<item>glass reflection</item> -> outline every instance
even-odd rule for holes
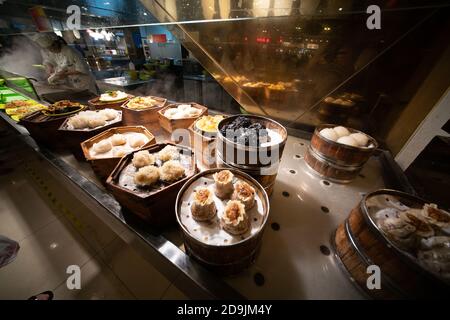
[[[295,128],[304,128],[326,122],[338,123],[362,129],[382,137],[414,95],[420,84],[448,43],[444,38],[449,27],[448,18],[448,4],[444,1],[432,1],[425,3],[418,1],[330,1],[310,0],[206,1],[179,1],[177,7],[169,10],[159,1],[167,19],[176,14],[178,22],[199,19],[198,13],[203,13],[203,19],[248,18],[244,20],[220,21],[212,23],[180,23],[172,30],[202,64],[240,104],[247,112],[267,115]],[[369,30],[366,25],[368,4],[379,4],[382,10],[382,30]]]

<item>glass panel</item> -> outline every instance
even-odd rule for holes
[[[0,5],[0,68],[36,79],[33,83],[40,95],[64,90],[58,84],[49,89],[46,82],[48,77],[42,65],[42,49],[33,41],[37,30],[47,30],[63,37],[67,44],[81,54],[95,77],[97,87],[101,92],[118,88],[133,94],[154,94],[181,101],[196,101],[216,110],[231,113],[246,112],[270,116],[292,128],[309,129],[321,122],[340,123],[363,130],[374,135],[381,141],[386,137],[448,46],[449,18],[449,1],[408,1],[304,0],[237,0],[81,1],[36,1],[26,0],[18,2],[7,1]],[[366,25],[369,15],[366,10],[373,2],[381,7],[381,30],[369,30]],[[81,8],[81,24],[78,30],[68,30],[66,9],[72,4]],[[432,108],[427,103],[422,108]]]
[[[448,4],[444,1],[406,1],[375,1],[381,8],[381,30],[369,30],[365,23],[369,16],[366,12],[367,7],[375,2],[357,1],[212,1],[179,1],[177,8],[172,1],[142,2],[154,15],[175,21],[203,19],[219,19],[205,23],[194,22],[178,24],[175,34],[202,64],[240,104],[247,112],[266,115],[281,121],[290,127],[303,128],[316,125],[322,122],[340,123],[371,132],[382,139],[414,95],[422,82],[448,44],[449,13]],[[236,20],[227,21],[228,17]]]

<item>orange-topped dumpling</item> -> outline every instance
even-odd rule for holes
[[[238,181],[234,186],[234,192],[232,198],[233,200],[237,200],[243,203],[245,207],[246,210],[249,210],[254,206],[255,202],[255,189],[246,182],[242,181]]]
[[[245,210],[245,207],[240,201],[232,200],[227,203],[221,219],[221,225],[224,230],[230,234],[235,235],[240,235],[245,233],[249,230],[250,226],[250,221],[247,214]]]
[[[212,192],[207,188],[201,187],[194,191],[193,200],[191,207],[191,211],[193,219],[197,221],[206,221],[210,220],[214,218],[217,210],[215,205]]]
[[[229,199],[233,192],[234,191],[233,180],[234,175],[228,170],[221,170],[223,171],[216,172],[213,176],[215,183],[215,195],[221,199]]]

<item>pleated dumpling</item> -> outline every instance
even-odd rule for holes
[[[129,142],[130,147],[134,148],[135,149],[142,147],[146,142],[145,137],[144,139],[143,135],[136,135],[132,137],[130,137]]]
[[[94,144],[93,146],[93,150],[98,154],[109,152],[112,148],[112,146],[109,140],[103,140],[99,142]]]
[[[99,113],[100,114],[108,121],[111,121],[117,118],[119,112],[113,109],[102,109],[104,110],[100,110]]]
[[[84,114],[80,114],[74,116],[69,119],[67,123],[69,125],[67,126],[71,126],[74,129],[83,129],[88,127],[88,125],[89,117]]]
[[[93,129],[99,127],[106,125],[106,121],[104,117],[99,114],[97,115],[95,115],[89,116],[88,124],[89,128]]]
[[[126,136],[122,134],[114,134],[111,138],[111,144],[114,146],[120,146],[126,144],[127,142]]]

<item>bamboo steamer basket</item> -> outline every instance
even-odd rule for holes
[[[61,126],[59,127],[58,132],[60,132],[65,145],[73,154],[77,159],[81,161],[86,161],[81,148],[81,144],[82,142],[91,138],[108,129],[116,127],[121,126],[122,122],[122,114],[120,110],[116,120],[110,121],[104,126],[92,129],[69,129],[67,125],[68,121],[70,117],[65,119]]]
[[[305,157],[305,161],[310,168],[321,177],[337,183],[348,183],[354,180],[377,148],[378,144],[376,140],[363,132],[347,127],[350,133],[363,133],[369,138],[368,147],[357,147],[341,144],[323,137],[320,133],[322,129],[335,127],[338,125],[330,124],[324,124],[316,127],[312,137],[310,146],[307,151]]]
[[[279,123],[271,119],[265,117],[253,115],[235,115],[223,119],[219,124],[218,128],[217,149],[224,161],[232,165],[242,165],[247,167],[258,168],[269,165],[280,161],[282,156],[287,139],[287,130]],[[244,117],[248,118],[253,122],[258,122],[266,126],[266,128],[276,131],[281,137],[282,141],[276,144],[264,147],[246,146],[233,141],[224,136],[220,131],[225,126],[232,122],[239,117]],[[264,154],[264,158],[260,156]]]
[[[216,154],[217,166],[223,168],[233,168],[245,172],[257,180],[264,188],[269,195],[272,194],[279,166],[287,139],[287,130],[279,123],[268,118],[252,115],[244,115],[254,122],[258,122],[266,126],[266,128],[276,131],[281,137],[282,141],[276,144],[265,147],[246,146],[235,142],[222,135],[220,129],[232,122],[238,117],[243,115],[235,115],[222,120],[219,124],[219,128]]]
[[[264,212],[264,216],[259,229],[248,237],[244,238],[233,244],[227,245],[219,245],[209,244],[202,241],[193,236],[186,226],[182,223],[181,214],[181,207],[185,194],[192,184],[202,177],[210,177],[222,169],[211,169],[202,172],[193,177],[186,182],[179,192],[175,204],[177,222],[181,230],[186,251],[189,255],[214,272],[223,275],[227,275],[236,274],[248,267],[254,262],[258,254],[261,244],[264,230],[267,223],[270,209],[270,205],[268,197],[261,185],[254,179],[250,176],[240,171],[234,169],[230,169],[234,176],[250,184],[255,190],[259,198],[261,199]]]
[[[342,166],[329,161],[325,159],[320,156],[309,146],[305,154],[305,161],[308,167],[311,169],[312,173],[320,177],[336,183],[349,183],[355,179],[363,168],[363,166]]]
[[[137,109],[131,109],[127,107],[127,106],[131,99],[125,102],[122,106],[123,124],[127,126],[137,125],[141,125],[150,130],[151,124],[158,122],[158,111],[165,107],[167,103],[167,99],[153,96],[148,96],[151,98],[159,102],[155,105],[149,108],[141,109],[135,110]]]
[[[160,126],[165,130],[170,133],[171,133],[177,129],[187,129],[199,118],[204,115],[208,115],[208,111],[207,107],[201,105],[196,103],[180,103],[176,104],[170,104],[164,107],[158,111],[158,117]],[[190,104],[191,106],[201,110],[201,112],[198,116],[185,118],[181,119],[170,119],[165,116],[164,117],[164,113],[167,109],[176,107],[181,104]]]
[[[186,171],[185,177],[171,184],[165,184],[157,190],[152,190],[144,192],[133,186],[133,190],[121,185],[119,180],[121,172],[130,164],[135,152],[129,154],[122,158],[107,179],[107,187],[122,206],[151,225],[158,228],[167,226],[176,222],[174,205],[177,195],[183,184],[197,172],[194,155],[193,151],[189,148],[177,145],[176,147],[190,157],[189,163],[189,167]],[[140,150],[147,150],[151,153],[156,153],[168,145],[174,145],[169,143],[164,143],[160,144],[155,144]]]
[[[121,108],[123,104],[128,102],[128,101],[135,96],[131,95],[128,95],[128,97],[124,99],[117,101],[109,102],[105,102],[99,101],[100,97],[97,97],[90,100],[88,102],[90,106],[97,110],[105,109],[108,108],[118,110],[122,110],[122,108]]]
[[[194,148],[196,157],[198,162],[202,168],[209,169],[216,168],[216,147],[217,133],[203,132],[196,127],[197,120],[196,122],[195,120],[189,128],[191,140],[191,144]]]
[[[363,132],[347,127],[350,133],[361,133],[366,135],[369,139],[369,145],[373,145],[370,147],[356,147],[342,144],[328,139],[320,135],[320,130],[327,128],[333,128],[337,126],[333,124],[324,124],[316,127],[311,140],[311,147],[313,151],[321,157],[328,160],[333,163],[343,166],[363,166],[378,147],[378,144],[376,140]]]
[[[371,203],[379,203],[389,205],[398,201],[409,207],[422,208],[426,202],[419,198],[399,191],[383,189],[370,193],[363,197],[359,205],[352,210],[349,216],[337,229],[332,238],[332,242],[339,263],[354,282],[370,297],[377,299],[434,298],[450,297],[450,286],[435,275],[421,266],[416,258],[400,249],[379,229],[371,215]],[[370,275],[366,272],[369,265],[376,265],[380,267],[381,273],[381,289],[368,289],[367,280]]]
[[[99,142],[105,139],[109,138],[115,134],[122,134],[132,132],[144,134],[147,137],[148,141],[145,145],[140,148],[135,150],[137,151],[142,148],[156,144],[156,140],[152,133],[149,132],[145,127],[141,126],[124,126],[109,129],[104,131],[97,135],[81,143],[81,148],[83,152],[85,158],[90,164],[93,170],[102,182],[102,183],[106,183],[106,180],[113,170],[117,165],[119,161],[122,157],[116,157],[112,156],[107,158],[100,158],[92,157],[89,151],[93,146],[94,144]]]

